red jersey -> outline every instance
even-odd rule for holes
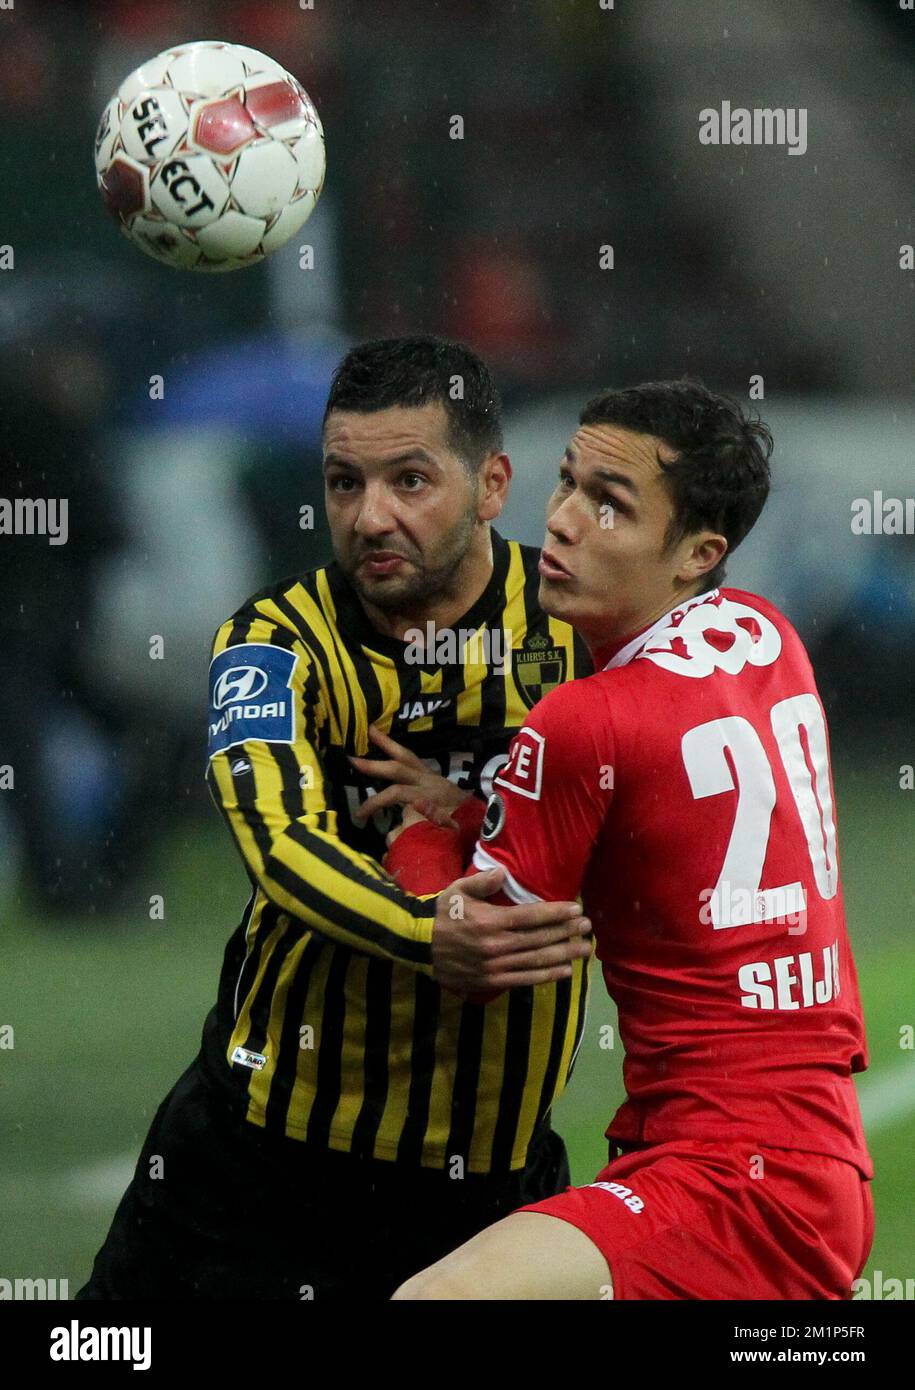
[[[759,596],[728,588],[692,599],[613,652],[602,671],[552,690],[534,709],[511,745],[509,761],[497,776],[473,860],[476,870],[505,867],[505,892],[512,901],[581,899],[593,928],[606,985],[618,1008],[627,1098],[609,1125],[607,1136],[623,1141],[725,1140],[834,1155],[873,1175],[851,1074],[866,1069],[867,1053],[856,973],[845,926],[826,720],[805,648],[784,616]]]

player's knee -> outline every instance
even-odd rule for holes
[[[453,1272],[446,1273],[433,1266],[416,1274],[399,1286],[392,1296],[392,1301],[452,1301],[472,1300],[476,1296],[461,1276]]]
[[[397,1288],[391,1297],[391,1301],[412,1301],[423,1300],[426,1296],[423,1290],[426,1286],[426,1282],[421,1274],[407,1280]]]

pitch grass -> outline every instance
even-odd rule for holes
[[[0,1277],[67,1278],[72,1294],[85,1278],[119,1196],[117,1165],[106,1175],[111,1160],[136,1155],[158,1103],[196,1051],[203,1019],[213,1000],[225,941],[239,918],[246,896],[246,880],[215,814],[209,822],[176,832],[136,890],[136,911],[67,925],[36,920],[25,901],[14,901],[4,915],[0,1023],[14,1025],[15,1047],[0,1051],[0,1209]],[[915,1023],[915,943],[911,931],[914,889],[904,844],[912,794],[899,791],[894,768],[869,759],[866,772],[849,768],[837,774],[847,906],[865,1007],[871,1054],[871,1081],[915,1062],[915,1054],[900,1047],[900,1030]],[[616,1020],[597,977],[592,1010],[572,1083],[554,1117],[569,1146],[575,1182],[589,1182],[604,1162],[603,1127],[622,1095],[620,1046],[609,1052],[600,1046],[601,1026]],[[915,1108],[905,1109],[905,1087],[900,1085],[900,1112],[871,1134],[877,1228],[870,1266],[902,1280],[915,1274],[915,1215],[910,1155],[915,1151]],[[149,894],[165,894],[165,921],[149,920]]]

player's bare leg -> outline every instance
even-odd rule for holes
[[[407,1280],[393,1295],[394,1300],[581,1300],[613,1298],[610,1272],[604,1256],[584,1233],[566,1221],[541,1212],[518,1212],[487,1228],[440,1261]]]

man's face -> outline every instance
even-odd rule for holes
[[[673,513],[673,502],[658,462],[658,453],[668,463],[676,452],[656,437],[613,425],[582,425],[570,441],[560,466],[558,484],[547,505],[547,532],[541,564],[540,603],[549,614],[571,622],[593,647],[635,630],[675,605],[691,577],[682,573],[694,543],[691,537],[669,548],[664,541]]]
[[[335,558],[363,601],[388,613],[409,612],[448,591],[471,542],[478,519],[478,485],[447,441],[448,418],[443,404],[437,402],[419,407],[393,407],[372,412],[332,411],[326,422],[323,441],[326,508]]]

